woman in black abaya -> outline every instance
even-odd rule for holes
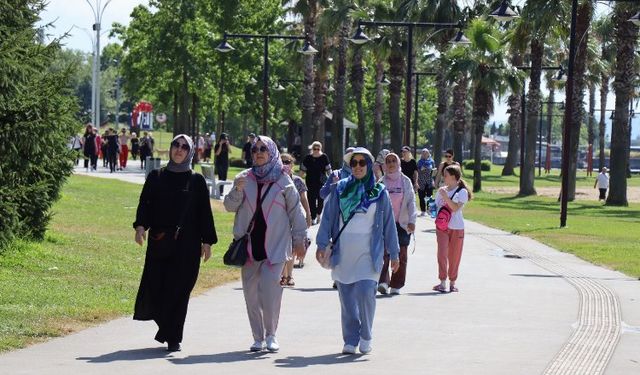
[[[193,141],[186,135],[182,134],[175,137],[171,144],[169,164],[164,168],[151,172],[143,187],[134,224],[136,243],[143,245],[148,230],[151,244],[147,246],[144,268],[135,306],[134,320],[154,320],[159,328],[155,338],[158,342],[167,343],[167,351],[180,351],[183,334],[183,330],[190,294],[197,279],[201,257],[206,261],[211,257],[211,245],[217,243],[217,238],[209,198],[209,192],[203,176],[192,172],[191,163],[195,151]],[[178,235],[174,245],[168,252],[155,245],[159,242],[151,240],[164,236],[173,238],[177,230]]]

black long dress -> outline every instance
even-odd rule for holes
[[[204,178],[200,175],[195,175],[192,180],[190,172],[176,173],[164,169],[152,171],[144,185],[140,198],[134,227],[143,226],[147,229],[175,228],[178,224],[184,208],[187,203],[187,182],[191,179],[189,190],[193,195],[178,240],[177,251],[167,257],[157,257],[147,249],[142,277],[136,300],[134,316],[134,320],[154,320],[159,328],[155,338],[160,343],[182,343],[184,325],[190,294],[198,277],[201,251],[201,243],[216,244],[217,238],[209,198],[209,193]]]

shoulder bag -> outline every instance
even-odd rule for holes
[[[334,245],[338,240],[341,234],[347,225],[355,214],[355,209],[347,219],[342,226],[337,235],[329,244],[324,251],[324,257],[320,264],[323,268],[328,269],[332,269],[331,259],[332,251]]]
[[[223,257],[223,264],[231,266],[242,267],[246,263],[248,256],[248,246],[250,239],[250,233],[255,221],[257,212],[258,212],[257,207],[262,204],[262,199],[266,196],[273,185],[272,182],[267,188],[263,195],[259,196],[257,200],[256,210],[244,235],[241,237],[232,241],[229,246]]]

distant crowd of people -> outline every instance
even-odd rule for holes
[[[320,142],[313,142],[300,162],[300,177],[294,173],[295,155],[280,152],[276,143],[267,136],[250,134],[242,150],[242,157],[248,167],[234,178],[232,189],[224,196],[224,209],[234,213],[233,238],[238,241],[247,240],[241,248],[247,259],[241,267],[241,280],[252,339],[249,351],[279,351],[277,332],[284,287],[294,287],[293,268],[303,268],[306,252],[311,242],[307,228],[318,224],[315,257],[324,267],[329,268],[340,301],[343,345],[341,352],[345,354],[371,353],[377,293],[399,295],[406,283],[408,252],[419,216],[427,216],[432,206],[438,213],[436,220],[438,283],[431,289],[438,293],[458,292],[457,280],[464,239],[463,207],[473,197],[450,150],[444,152],[445,160],[436,167],[428,149],[422,149],[419,161],[414,160],[410,147],[403,147],[399,155],[391,150],[381,150],[376,158],[364,147],[351,147],[345,150],[340,169],[333,170]],[[136,242],[143,246],[148,234],[146,258],[135,307],[134,319],[155,321],[159,327],[155,339],[166,344],[169,351],[180,351],[189,296],[196,281],[201,257],[205,262],[211,255],[211,246],[218,242],[204,178],[192,172],[192,161],[200,151],[200,142],[182,134],[175,137],[171,144],[169,165],[150,174],[143,187],[134,224]],[[221,134],[213,149],[218,178],[227,179],[229,144],[227,134]],[[207,156],[205,143],[202,148],[203,158]],[[420,208],[416,206],[416,192]]]

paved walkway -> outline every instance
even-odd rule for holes
[[[215,288],[191,301],[182,352],[169,354],[153,340],[155,324],[147,322],[136,322],[127,317],[22,350],[0,355],[0,372],[8,374],[53,374],[68,373],[113,374],[278,374],[295,372],[309,374],[380,374],[387,373],[422,374],[597,374],[628,375],[640,373],[640,281],[593,265],[529,239],[468,222],[464,251],[458,284],[461,293],[441,294],[430,291],[436,280],[435,234],[432,220],[420,218],[417,227],[415,254],[410,254],[407,284],[400,296],[379,297],[374,328],[374,351],[368,355],[347,356],[339,354],[342,347],[338,298],[331,286],[329,272],[320,268],[309,254],[305,268],[294,272],[296,287],[285,290],[278,337],[281,345],[280,353],[251,354],[247,350],[252,342],[239,281]]]

